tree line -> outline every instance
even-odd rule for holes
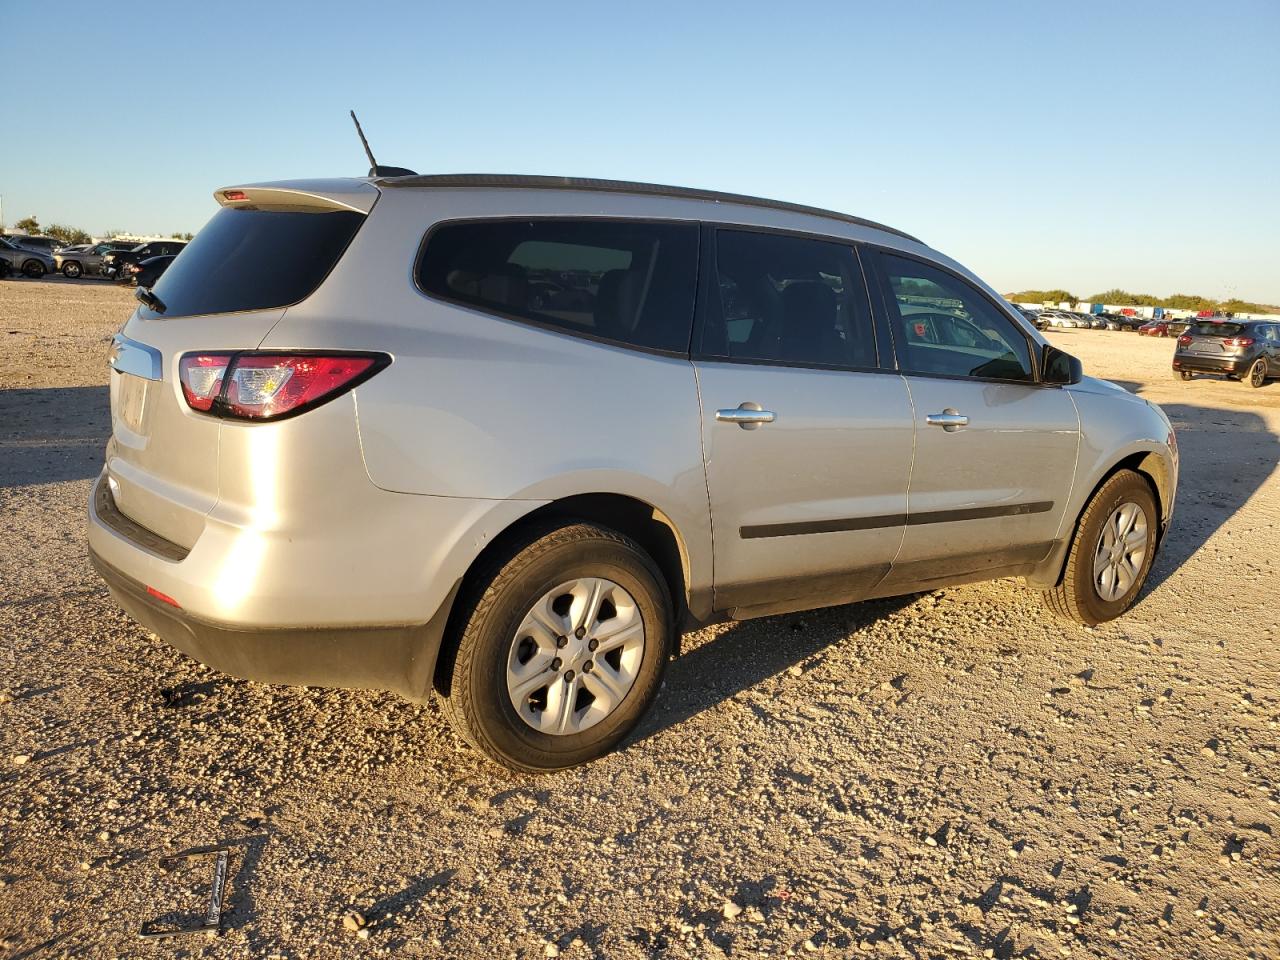
[[[88,243],[92,241],[92,235],[83,229],[62,224],[51,224],[42,227],[35,215],[19,219],[14,225],[14,229],[27,234],[53,237],[65,245]],[[185,233],[174,233],[169,236],[173,239],[190,241],[194,236],[191,232]],[[107,231],[106,236],[128,235],[129,231],[122,230]],[[0,235],[4,235],[5,231],[4,225],[0,223]]]
[[[1066,302],[1075,303],[1082,302],[1103,303],[1124,306],[1155,306],[1172,309],[1234,313],[1261,313],[1280,312],[1280,306],[1246,301],[1236,298],[1221,300],[1192,294],[1176,294],[1165,297],[1158,297],[1148,294],[1136,294],[1120,289],[1112,289],[1086,297],[1078,297],[1066,289],[1026,290],[1009,295],[1008,299],[1018,302],[1053,303]]]

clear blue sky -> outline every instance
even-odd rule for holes
[[[234,182],[363,173],[366,165],[345,112],[356,107],[380,161],[426,172],[511,172],[597,176],[717,188],[831,207],[900,226],[965,263],[1002,290],[1060,284],[1083,296],[1114,285],[1157,294],[1192,292],[1280,303],[1280,2],[1110,2],[632,3],[185,2],[117,5],[64,0],[57,5],[0,0],[0,55],[7,90],[0,111],[0,188],[7,223],[29,214],[97,231],[173,232],[197,229],[214,212],[211,190]]]

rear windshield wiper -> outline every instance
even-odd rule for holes
[[[148,288],[139,288],[135,294],[135,298],[158,314],[162,314],[166,312],[166,307],[162,300],[157,296]]]

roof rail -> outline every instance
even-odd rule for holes
[[[702,189],[626,181],[572,177],[492,174],[444,174],[388,177],[374,180],[376,186],[389,188],[408,187],[462,188],[559,189],[662,196],[674,198],[738,204],[817,216],[886,232],[919,243],[919,239],[900,230],[869,220],[838,212],[810,206],[743,195]]]

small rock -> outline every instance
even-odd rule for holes
[[[1211,757],[1216,756],[1220,745],[1218,739],[1210,739],[1201,749],[1201,753],[1207,757]]]
[[[728,900],[723,903],[721,913],[726,920],[733,920],[743,912],[743,908],[732,900]]]
[[[557,945],[553,942],[549,942],[544,945],[543,954],[545,958],[556,958],[560,956],[560,951]]]
[[[357,932],[363,929],[367,926],[367,920],[362,913],[354,909],[349,909],[342,915],[342,924],[345,929],[352,932]]]
[[[357,939],[365,940],[369,939],[370,935],[370,931],[367,927],[359,929],[356,933]]]
[[[794,677],[798,677],[802,676],[803,672],[802,668],[798,665],[794,665],[787,670],[788,674]]]
[[[26,765],[31,759],[30,755],[19,754],[12,757],[12,763],[17,766]]]
[[[803,949],[808,952],[815,952],[819,949],[812,939],[806,939],[802,945]]]

